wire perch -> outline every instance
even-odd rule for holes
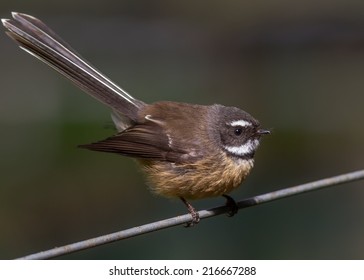
[[[28,260],[33,259],[47,259],[56,257],[82,250],[121,240],[148,233],[171,227],[187,223],[191,221],[191,215],[189,214],[179,216],[139,226],[113,233],[97,237],[44,251],[19,258]],[[360,170],[324,179],[275,191],[242,200],[237,203],[239,209],[245,208],[295,195],[336,185],[364,179],[364,170]],[[231,208],[224,206],[220,206],[207,210],[202,210],[198,212],[201,219],[204,219],[223,214],[228,212]]]

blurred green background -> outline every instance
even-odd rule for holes
[[[256,167],[243,186],[232,194],[236,200],[294,185],[363,168],[364,116],[364,2],[351,0],[317,1],[161,1],[34,1],[1,0],[0,16],[7,19],[12,11],[24,12],[42,19],[93,64],[134,96],[148,102],[168,100],[205,104],[220,103],[240,107],[259,119],[265,128],[273,129],[273,135],[265,137],[256,156]],[[141,174],[133,160],[123,157],[78,149],[77,145],[100,140],[114,133],[108,109],[75,87],[57,73],[22,51],[2,32],[0,36],[0,132],[0,258],[9,259],[186,213],[183,203],[152,195],[148,190]],[[364,259],[364,182],[357,182],[302,195],[242,210],[233,218],[221,216],[203,221],[193,228],[176,227],[61,257],[71,259]],[[193,202],[198,210],[224,204],[222,197]]]

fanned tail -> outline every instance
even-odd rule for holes
[[[53,31],[41,21],[29,15],[13,12],[13,19],[2,19],[3,25],[8,29],[7,34],[19,44],[20,48],[24,50],[47,64],[68,78],[81,89],[88,93],[101,102],[109,106],[115,111],[117,115],[121,114],[133,121],[136,121],[138,109],[144,105],[143,102],[134,98],[121,88],[115,84],[80,56],[62,39]]]

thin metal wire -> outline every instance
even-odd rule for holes
[[[147,224],[94,238],[78,242],[29,255],[19,258],[20,259],[47,259],[57,257],[74,252],[86,249],[117,241],[175,226],[185,224],[191,221],[191,215],[189,214],[179,216]],[[321,189],[327,187],[359,180],[364,179],[364,170],[360,170],[308,183],[260,195],[250,198],[242,200],[237,203],[239,209],[245,208],[260,204],[311,191]],[[223,214],[228,212],[230,208],[226,206],[222,206],[211,209],[199,211],[200,219],[204,219]]]

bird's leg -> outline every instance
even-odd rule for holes
[[[225,205],[230,208],[229,213],[228,211],[228,216],[231,217],[235,215],[235,213],[236,215],[239,209],[237,204],[235,200],[231,197],[225,194],[223,195],[222,196],[226,198],[226,203]]]
[[[199,223],[200,219],[199,214],[192,205],[188,202],[182,197],[179,197],[186,206],[188,210],[192,217],[192,221],[187,223],[185,227],[189,227],[194,226],[194,225]]]

